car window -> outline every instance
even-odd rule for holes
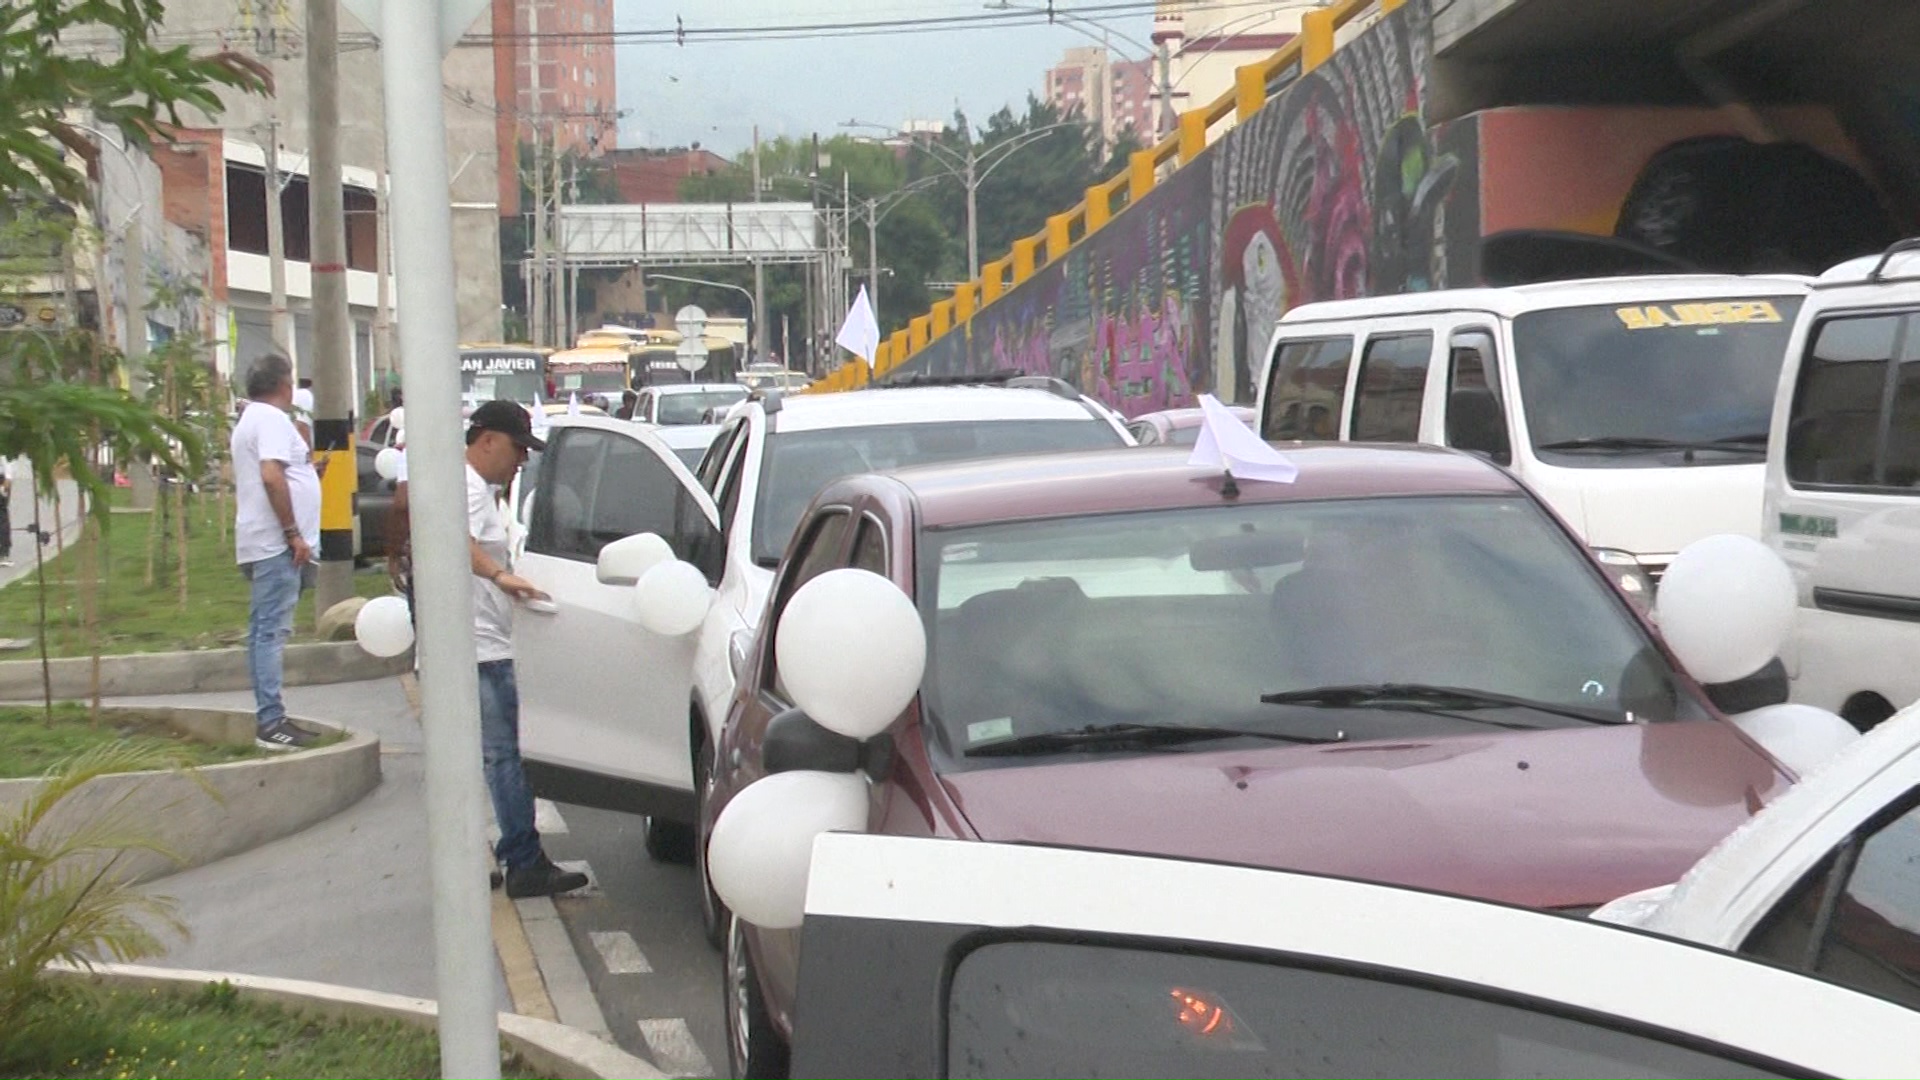
[[[776,592],[776,601],[767,630],[770,637],[777,633],[778,619],[795,592],[814,577],[842,565],[841,560],[852,519],[851,511],[845,507],[828,507],[816,514],[801,545],[795,550]],[[792,700],[779,679],[776,655],[769,640],[767,684],[782,701]]]
[[[756,498],[751,555],[760,566],[775,566],[808,505],[826,485],[843,476],[911,466],[1039,452],[1103,449],[1125,445],[1123,435],[1105,421],[1089,417],[1079,419],[946,421],[830,428],[768,434]]]
[[[853,568],[864,570],[883,576],[890,576],[885,527],[872,516],[865,516],[860,523],[849,565]]]
[[[691,494],[652,450],[632,437],[596,429],[572,428],[560,431],[549,445],[540,488],[542,496],[534,501],[527,551],[580,561],[594,561],[607,543],[641,532],[655,532],[667,540],[677,557],[698,563],[705,539],[698,524],[704,520]]]
[[[1821,978],[1920,1008],[1920,789],[1915,789],[1842,843],[1808,874],[1759,925],[1739,951],[1771,959]]]
[[[1920,332],[1920,320],[1911,315],[1883,314],[1828,319],[1815,326],[1800,369],[1787,426],[1786,470],[1789,480],[1798,485],[1913,491],[1920,488]]]
[[[653,419],[660,424],[690,424],[701,423],[708,408],[729,406],[747,397],[747,389],[743,386],[735,388],[721,388],[713,390],[659,395],[657,402],[657,414]]]
[[[1262,426],[1262,437],[1271,440],[1336,440],[1354,341],[1346,336],[1336,338],[1285,342],[1277,348],[1270,365],[1267,401]]]
[[[390,420],[382,419],[375,423],[369,434],[369,442],[376,446],[384,447],[388,445],[388,438],[390,430]]]
[[[954,969],[946,1000],[945,1075],[956,1077],[1162,1076],[1167,1077],[1413,1076],[1767,1077],[1781,1075],[1760,1068],[1740,1052],[1611,1019],[1585,1018],[1524,999],[1502,1000],[1468,983],[1414,984],[1371,971],[1154,948],[1147,943],[1072,943],[1028,940],[988,943],[962,956]]]
[[[708,447],[695,473],[702,485],[711,493],[715,493],[725,465],[733,448],[744,440],[743,433],[748,425],[743,422],[727,426]]]
[[[1486,733],[1485,719],[1539,728],[1585,727],[1583,716],[1652,722],[1705,719],[1707,714],[1582,548],[1531,497],[1447,496],[1268,502],[1094,515],[926,530],[916,544],[917,599],[929,627],[929,677],[922,702],[937,739],[960,755],[989,741],[1095,725],[1182,723],[1354,740]],[[1548,707],[1463,716],[1420,710],[1320,708],[1262,701],[1269,694],[1387,683],[1470,688]],[[977,755],[941,768],[997,767],[1010,759]]]
[[[1425,389],[1432,351],[1433,336],[1430,332],[1370,337],[1361,359],[1351,425],[1351,439],[1358,441],[1381,442],[1413,442],[1418,440]]]
[[[746,462],[749,456],[748,447],[749,436],[744,433],[745,425],[741,425],[742,435],[737,441],[739,449],[730,462],[719,497],[718,507],[722,531],[730,536],[739,510]]]
[[[1448,379],[1445,409],[1445,441],[1448,446],[1484,452],[1495,462],[1505,465],[1511,463],[1511,442],[1502,395],[1493,334],[1483,327],[1455,331],[1449,342]]]

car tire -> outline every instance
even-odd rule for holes
[[[685,865],[692,862],[695,832],[695,826],[690,823],[667,820],[648,815],[643,821],[645,851],[654,862]]]
[[[713,888],[707,865],[707,846],[709,842],[708,806],[713,777],[714,754],[710,743],[703,742],[695,756],[694,775],[696,798],[696,820],[693,850],[694,866],[701,894],[701,910],[703,931],[710,945],[717,951],[724,946],[730,913]]]
[[[789,1072],[789,1048],[773,1027],[762,993],[742,924],[736,915],[728,918],[723,980],[723,991],[731,1075],[742,1080],[757,1078],[785,1078]]]

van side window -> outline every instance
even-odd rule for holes
[[[1796,485],[1912,489],[1920,482],[1920,438],[1910,430],[1920,417],[1920,360],[1912,332],[1913,317],[1894,314],[1832,318],[1816,326],[1801,367],[1788,421],[1786,457],[1787,477]]]
[[[1481,329],[1455,331],[1450,340],[1445,425],[1446,445],[1459,449],[1484,453],[1498,464],[1511,464],[1510,439],[1500,391],[1499,373],[1496,366],[1494,339],[1490,331]]]
[[[1353,345],[1351,337],[1285,342],[1276,350],[1270,365],[1267,399],[1261,437],[1271,440],[1336,440],[1343,406]]]
[[[1418,442],[1425,388],[1432,355],[1433,335],[1428,332],[1370,337],[1362,356],[1351,425],[1351,438],[1356,441],[1381,442]]]

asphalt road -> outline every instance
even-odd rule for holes
[[[640,817],[559,804],[566,830],[542,837],[550,857],[563,862],[585,861],[597,887],[590,895],[558,899],[555,903],[614,1037],[623,1048],[648,1059],[669,1075],[708,1076],[724,1074],[726,1067],[720,954],[708,945],[702,932],[698,898],[691,866],[654,864],[644,852]]]

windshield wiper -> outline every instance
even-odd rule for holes
[[[964,752],[968,757],[1015,756],[1070,750],[1146,748],[1179,745],[1184,743],[1244,737],[1300,744],[1316,744],[1342,741],[1342,737],[1302,735],[1260,730],[1220,727],[1126,723],[1118,723],[1036,733],[969,748]]]
[[[1586,437],[1540,444],[1535,449],[1553,451],[1577,451],[1584,450],[1607,451],[1713,451],[1762,453],[1769,436],[1765,433],[1749,433],[1710,440],[1677,440],[1653,437],[1611,436]]]
[[[1492,708],[1522,708],[1594,724],[1609,725],[1630,723],[1623,717],[1519,697],[1466,688],[1404,683],[1338,685],[1263,694],[1260,700],[1264,703],[1336,708],[1401,708],[1416,711],[1448,712]],[[1482,723],[1516,729],[1536,729],[1538,725],[1506,722],[1484,717],[1460,717]]]

